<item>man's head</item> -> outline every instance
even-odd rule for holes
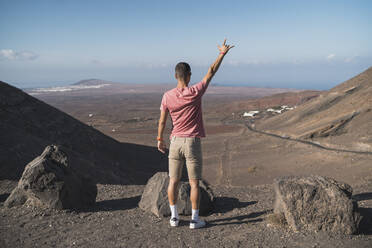
[[[185,62],[181,62],[177,64],[175,68],[175,76],[177,80],[182,81],[187,84],[190,82],[191,74],[191,68],[189,64]]]

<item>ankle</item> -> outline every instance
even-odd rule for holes
[[[191,219],[196,221],[199,220],[199,209],[192,209],[192,215]]]
[[[177,205],[176,204],[174,205],[170,205],[171,214],[171,218],[175,218],[179,219],[179,217],[177,209]]]

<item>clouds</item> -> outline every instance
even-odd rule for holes
[[[1,50],[0,51],[0,59],[3,60],[35,60],[38,56],[38,55],[32,52],[26,51],[15,51],[12,49],[3,49]]]
[[[333,59],[335,59],[333,58],[337,55],[333,54],[329,54],[326,58],[328,59],[326,60],[330,60],[329,61]]]

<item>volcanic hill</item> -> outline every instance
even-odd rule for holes
[[[84,79],[86,80],[81,80],[75,83],[71,84],[72,85],[81,85],[90,86],[95,85],[112,84],[118,84],[110,81],[109,81],[98,79]]]
[[[105,135],[92,127],[81,122],[69,115],[45,103],[6,83],[0,81],[0,180],[5,179],[15,180],[19,179],[24,169],[25,165],[41,153],[47,145],[54,144],[63,146],[69,153],[74,166],[79,170],[89,176],[97,183],[120,184],[143,184],[157,171],[165,171],[167,167],[167,159],[153,147],[119,142],[112,138]]]
[[[255,123],[257,129],[293,138],[314,141],[329,147],[371,152],[372,150],[372,66],[369,69],[339,85],[302,104],[292,111],[288,111],[280,115],[266,119],[262,119]]]

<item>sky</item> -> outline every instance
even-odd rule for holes
[[[191,82],[199,82],[218,55],[217,45],[227,38],[227,43],[236,45],[225,57],[224,61],[212,82],[217,84],[308,89],[328,89],[358,74],[372,66],[372,1],[325,1],[269,1],[265,0],[249,1],[207,1],[144,1],[140,0],[100,1],[8,0],[0,0],[0,80],[21,88],[66,85],[83,79],[94,78],[125,83],[174,83],[174,66],[181,61],[189,62],[193,72]]]

